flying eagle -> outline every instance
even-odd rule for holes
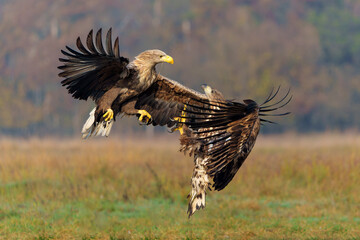
[[[168,63],[173,64],[174,61],[172,57],[159,50],[148,50],[141,53],[130,63],[128,58],[120,56],[119,45],[119,37],[112,46],[111,29],[107,32],[105,48],[102,39],[102,30],[100,29],[94,38],[92,29],[88,35],[86,41],[86,48],[78,37],[76,41],[78,51],[66,46],[66,50],[60,50],[67,57],[58,59],[63,65],[57,67],[62,71],[58,76],[66,78],[61,82],[75,99],[86,100],[90,98],[94,100],[96,105],[82,129],[83,139],[93,135],[103,135],[108,136],[116,116],[123,113],[127,115],[137,115],[140,121],[149,124],[172,127],[176,124],[173,120],[178,116],[186,104],[203,105],[202,101],[207,102],[207,96],[184,86],[177,82],[164,77],[156,72],[156,65],[160,63]]]
[[[219,191],[225,188],[235,175],[251,151],[255,143],[262,122],[275,123],[261,117],[270,116],[283,116],[289,114],[288,112],[278,114],[270,112],[280,109],[289,103],[292,98],[289,94],[290,89],[282,99],[274,103],[270,103],[276,96],[279,92],[280,86],[274,94],[273,90],[263,104],[259,105],[253,100],[244,100],[244,103],[225,100],[222,94],[218,90],[213,89],[209,86],[205,86],[204,90],[210,102],[202,107],[191,105],[192,109],[185,108],[178,123],[184,125],[184,133],[180,137],[181,151],[188,152],[194,155],[194,162],[195,166],[191,180],[192,184],[192,188],[189,195],[188,216],[191,217],[196,211],[205,207],[206,190],[211,188],[210,178],[213,181],[212,188]]]
[[[192,187],[188,211],[189,217],[197,210],[205,207],[205,199],[206,189],[211,187],[216,190],[222,190],[230,182],[249,154],[253,147],[260,128],[261,122],[272,122],[261,117],[266,116],[282,116],[289,113],[271,114],[271,112],[283,107],[290,102],[289,91],[279,102],[270,103],[280,91],[272,92],[264,103],[260,105],[251,100],[246,100],[242,103],[226,100],[220,92],[208,86],[203,85],[204,93],[197,92],[157,73],[155,68],[158,63],[173,63],[173,59],[162,51],[158,50],[148,50],[141,53],[132,61],[120,55],[119,48],[119,38],[115,40],[114,47],[111,38],[111,28],[107,34],[104,47],[100,28],[94,39],[92,29],[88,35],[85,48],[79,37],[76,42],[78,51],[66,46],[67,51],[60,51],[67,57],[59,59],[62,65],[57,67],[63,71],[58,75],[65,78],[61,83],[66,86],[69,92],[74,98],[85,100],[89,98],[93,99],[96,105],[85,124],[82,131],[84,138],[94,135],[101,135],[108,136],[117,115],[122,114],[139,116],[139,121],[148,124],[164,126],[180,131],[181,150],[188,151],[194,155],[195,166],[192,178]]]

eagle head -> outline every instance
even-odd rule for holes
[[[173,58],[162,51],[157,49],[153,49],[155,50],[148,50],[141,53],[135,58],[140,61],[144,64],[145,62],[147,65],[151,65],[155,66],[156,64],[165,62],[168,63],[173,64],[174,62]]]
[[[206,96],[211,100],[224,100],[224,97],[222,93],[216,89],[212,88],[208,85],[206,84],[202,84],[201,86],[203,89]]]

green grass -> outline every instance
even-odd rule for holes
[[[192,159],[178,152],[177,139],[159,139],[155,142],[151,141],[133,139],[126,142],[112,139],[92,141],[62,140],[1,140],[0,145],[1,156],[0,165],[0,239],[185,239],[360,239],[360,141],[355,137],[347,141],[337,142],[336,138],[323,137],[325,143],[320,145],[316,137],[303,137],[301,142],[291,137],[273,137],[260,139],[249,158],[229,186],[221,192],[210,192],[207,196],[207,205],[205,209],[198,212],[189,220],[186,215],[187,205],[186,197],[190,190],[190,180],[192,169]]]

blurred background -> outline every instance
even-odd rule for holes
[[[359,239],[360,233],[360,67],[360,1],[354,0],[169,0],[0,0],[0,239],[222,239]],[[175,59],[175,65],[161,64],[156,67],[159,73],[201,92],[201,84],[206,83],[222,91],[228,99],[242,100],[250,98],[260,103],[265,100],[272,88],[281,85],[280,99],[290,87],[294,99],[282,111],[292,111],[291,115],[275,119],[280,124],[264,126],[261,134],[253,151],[230,184],[222,191],[207,192],[206,209],[199,211],[188,221],[186,212],[193,166],[193,159],[178,151],[178,134],[168,134],[167,129],[139,126],[137,118],[118,118],[110,138],[82,141],[80,131],[94,103],[74,100],[60,84],[58,59],[66,45],[74,48],[77,36],[84,40],[91,29],[103,28],[103,34],[112,26],[113,40],[119,35],[121,54],[131,59],[146,49],[160,48]]]
[[[177,1],[155,0],[150,1],[138,0],[96,0],[76,1],[64,0],[50,1],[26,0],[0,0],[0,134],[4,136],[43,136],[47,135],[64,136],[78,135],[82,125],[94,105],[90,102],[73,100],[65,88],[61,87],[58,68],[60,52],[67,45],[75,48],[75,40],[79,35],[83,40],[90,30],[113,28],[113,36],[119,36],[122,55],[130,58],[147,49],[159,48],[174,57],[175,64],[157,66],[160,73],[199,91],[201,83],[206,83],[222,91],[227,98],[240,100],[250,98],[261,103],[273,88],[281,84],[284,94],[290,86],[294,100],[285,108],[293,114],[279,121],[280,125],[264,128],[264,132],[338,132],[359,130],[360,124],[360,1],[350,0],[306,0],[300,1],[278,0],[241,0],[223,1],[219,0]],[[155,129],[138,126],[136,118],[124,118],[116,124],[114,130],[120,134],[153,133]],[[167,129],[156,129],[155,132],[165,133]]]

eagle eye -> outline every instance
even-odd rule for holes
[[[163,58],[164,56],[165,55],[160,55],[160,58]]]

